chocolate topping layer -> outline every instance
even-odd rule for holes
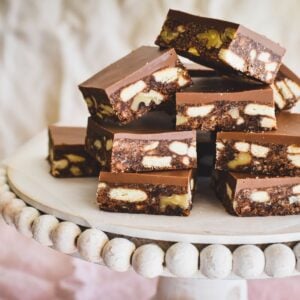
[[[209,18],[197,16],[180,11],[170,9],[167,15],[167,19],[170,18],[170,19],[174,18],[180,21],[182,21],[182,23],[199,22],[201,19],[201,22],[206,23],[208,27],[210,26],[216,28],[223,29],[224,25],[228,27],[238,28],[239,24],[227,21]]]
[[[142,183],[149,184],[160,184],[181,186],[185,186],[189,183],[191,179],[193,174],[193,170],[182,170],[178,171],[162,171],[158,172],[136,173],[121,173],[101,172],[99,178],[99,182],[116,183],[128,183],[144,184]]]
[[[273,90],[268,86],[244,80],[237,80],[216,76],[214,77],[199,77],[193,78],[193,86],[186,88],[184,91],[176,93],[176,104],[198,104],[216,101],[250,101],[256,103],[262,103],[273,104]]]
[[[154,133],[149,134],[139,133],[139,134],[127,132],[128,133],[119,133],[115,134],[115,138],[120,138],[118,139],[126,138],[136,140],[134,139],[143,140],[173,140],[187,138],[185,139],[194,138],[196,139],[196,130],[192,130],[190,131],[178,131],[174,132],[170,131],[166,132]]]
[[[287,51],[278,44],[274,42],[266,37],[251,30],[243,26],[236,23],[231,22],[218,19],[207,18],[190,14],[183,12],[170,9],[168,13],[167,18],[172,19],[176,19],[184,24],[187,24],[193,22],[197,23],[200,22],[204,24],[208,27],[212,27],[220,30],[224,28],[224,26],[229,27],[235,28],[237,30],[237,34],[239,33],[250,38],[254,39],[265,46],[267,48],[272,49],[272,51],[281,56]]]
[[[241,190],[247,188],[265,188],[275,186],[287,185],[300,184],[300,177],[291,177],[285,176],[281,177],[259,176],[243,173],[228,172],[220,171],[214,171],[218,174],[217,176],[228,182],[232,183],[232,186],[235,186],[235,190],[236,194]]]
[[[102,70],[86,81],[79,85],[79,89],[90,88],[104,90],[108,96],[112,94],[122,87],[134,82],[142,78],[151,74],[157,70],[174,65],[177,59],[177,57],[174,49],[160,50],[158,47],[142,46],[121,59]]]
[[[193,63],[184,63],[185,68],[187,69],[191,77],[198,77],[207,76],[205,77],[211,76],[215,76],[217,75],[217,71],[215,70],[199,64]]]
[[[80,127],[68,127],[62,126],[50,125],[48,128],[50,137],[53,145],[56,147],[62,146],[62,147],[66,145],[67,146],[72,145],[72,146],[76,145],[80,146],[84,145],[85,141],[86,132],[86,128]]]
[[[282,48],[279,43],[277,43],[271,40],[265,36],[257,33],[241,25],[240,24],[237,30],[237,34],[239,34],[243,35],[255,40],[259,43],[265,46],[265,48],[269,48],[270,49],[278,55],[281,56],[285,55],[286,49]]]

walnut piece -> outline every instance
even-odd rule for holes
[[[222,46],[223,42],[218,31],[213,29],[210,29],[206,31],[197,35],[198,40],[203,41],[207,49],[216,48],[218,49],[219,48]]]
[[[232,161],[228,162],[228,168],[233,170],[235,169],[239,166],[247,165],[250,164],[250,163],[252,159],[251,155],[247,152],[239,152]]]
[[[170,28],[164,27],[161,33],[160,34],[160,38],[161,36],[162,40],[168,44],[173,40],[177,38],[179,34],[179,32],[174,32],[169,29]]]
[[[173,208],[179,207],[184,210],[184,209],[188,209],[190,204],[191,198],[191,196],[188,192],[187,194],[174,194],[170,196],[161,196],[160,199],[160,211],[163,212],[165,211],[168,206],[172,207]]]

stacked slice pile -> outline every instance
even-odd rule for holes
[[[88,79],[79,86],[90,113],[85,141],[85,150],[100,169],[97,199],[100,209],[116,212],[122,212],[179,215],[188,215],[191,209],[195,175],[198,160],[198,174],[207,175],[212,167],[212,157],[216,154],[214,178],[216,192],[229,212],[242,216],[294,214],[300,212],[300,113],[300,80],[294,73],[281,63],[285,50],[265,37],[235,23],[195,16],[170,9],[156,42],[159,47],[142,46]],[[181,64],[178,54],[207,67]],[[95,171],[81,172],[77,176],[90,176]],[[52,175],[57,176],[63,171],[53,172],[54,159],[52,165]],[[49,157],[56,158],[53,152]]]

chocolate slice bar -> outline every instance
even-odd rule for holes
[[[48,160],[50,164],[50,174],[55,177],[60,177],[64,178],[69,177],[81,177],[98,176],[100,168],[98,162],[89,156],[85,150],[85,144],[86,128],[78,127],[68,127],[51,125],[48,129],[49,139],[49,151]]]
[[[192,15],[182,12],[173,10],[169,10],[166,20],[163,25],[162,29],[155,43],[161,47],[166,48],[175,48],[177,53],[196,62],[224,72],[238,72],[269,84],[273,82],[280,66],[285,50],[278,44],[273,42],[267,38],[248,29],[241,25],[235,23]]]
[[[232,214],[239,216],[270,216],[289,215],[300,214],[300,177],[259,177],[242,173],[236,173],[217,171],[214,175],[215,188],[217,196],[222,202],[227,211]]]
[[[189,87],[183,91],[176,93],[176,130],[183,130],[199,129],[205,131],[257,131],[272,130],[276,128],[275,109],[272,90],[269,86],[265,86],[253,81],[231,79],[218,76],[202,76],[197,78],[193,77],[193,86]]]
[[[195,187],[192,170],[186,170],[184,171],[167,171],[161,172],[135,173],[119,173],[101,172],[97,192],[97,199],[100,209],[115,212],[139,213],[186,216],[189,215],[192,205],[192,193]]]
[[[217,135],[216,149],[217,147],[216,162],[216,169],[250,173],[256,175],[287,176],[300,176],[300,114],[280,113],[277,120],[279,130],[259,133],[251,132],[219,132]]]
[[[184,169],[197,168],[196,138],[196,131],[186,131],[180,132],[167,131],[160,129],[156,130],[147,128],[137,127],[133,129],[108,125],[100,124],[90,117],[88,121],[86,144],[86,148],[90,155],[99,161],[103,167],[103,170],[109,170],[112,172],[141,172],[159,170]]]
[[[273,84],[271,86],[274,92],[274,98],[276,105],[279,110],[289,110],[293,113],[300,113],[300,78],[294,73],[285,65],[281,65],[281,66]]]
[[[90,114],[97,117],[101,120],[117,121],[123,124],[128,123],[140,117],[156,107],[160,104],[170,99],[178,90],[191,84],[191,80],[188,73],[177,57],[174,49],[160,51],[157,47],[142,46],[121,59],[107,67],[86,81],[79,85],[79,87],[87,104]]]

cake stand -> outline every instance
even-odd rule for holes
[[[50,176],[48,164],[46,160],[48,140],[46,130],[22,146],[14,155],[4,162],[0,172],[0,212],[7,223],[15,226],[21,233],[61,252],[82,258],[93,263],[103,264],[113,270],[122,272],[132,268],[141,275],[150,278],[160,276],[156,299],[247,299],[246,279],[294,276],[299,274],[300,266],[300,242],[300,216],[239,218],[228,214],[217,200],[209,186],[209,180],[205,178],[199,180],[192,211],[189,217],[164,216],[112,213],[99,211],[95,202],[95,195],[97,187],[97,178],[57,179]]]

